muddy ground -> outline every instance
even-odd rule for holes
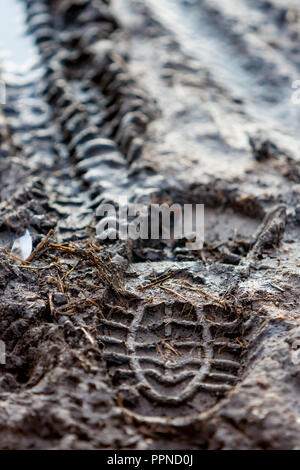
[[[292,82],[300,78],[299,38],[300,8],[296,2],[279,0],[144,0],[24,0],[28,30],[39,53],[32,66],[23,73],[1,66],[1,78],[6,84],[6,104],[1,107],[0,280],[0,339],[6,344],[6,363],[0,366],[0,449],[300,449],[300,371],[299,246],[300,208],[299,107],[292,102]],[[205,245],[199,252],[186,249],[183,240],[102,241],[99,225],[102,204],[109,202],[118,207],[119,196],[126,196],[131,203],[205,204]],[[35,246],[31,259],[23,263],[11,254],[12,242],[28,229]]]

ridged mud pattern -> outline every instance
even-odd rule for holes
[[[71,132],[75,133],[87,127],[86,119],[82,116],[80,122],[80,109],[75,110],[74,103],[63,101],[62,92],[67,93],[70,99],[70,92],[63,81],[57,84],[58,80],[82,78],[83,69],[89,81],[89,86],[93,84],[98,91],[98,98],[103,104],[101,125],[107,124],[107,132],[113,139],[127,158],[129,165],[137,158],[141,150],[146,133],[148,124],[158,112],[151,100],[130,75],[127,70],[124,60],[113,51],[109,43],[101,47],[101,40],[105,40],[118,26],[117,22],[108,10],[104,2],[90,2],[80,2],[73,6],[64,2],[28,2],[28,16],[29,30],[34,34],[41,53],[47,61],[51,56],[50,68],[47,77],[49,84],[48,95],[56,97],[57,92],[62,99],[60,103],[63,108],[67,105],[71,112],[69,119],[73,118],[72,123],[76,126],[71,128]],[[95,41],[99,41],[100,55],[93,51],[91,46]],[[59,54],[55,53],[58,44],[56,39],[60,35],[59,43],[60,49]],[[50,20],[45,24],[45,13]],[[41,10],[44,16],[39,17]],[[77,73],[80,66],[80,74]]]
[[[218,306],[207,305],[203,308],[182,302],[167,302],[142,304],[136,301],[124,307],[116,306],[108,306],[101,322],[101,340],[104,344],[103,356],[107,363],[108,370],[113,384],[119,388],[119,394],[124,406],[142,418],[161,417],[161,422],[170,423],[173,418],[183,418],[186,423],[194,419],[196,414],[206,411],[228,392],[238,382],[241,366],[241,358],[244,347],[241,340],[242,320],[229,314]]]
[[[171,193],[170,201],[176,199],[176,192],[172,188],[174,181],[168,177],[155,176],[155,170],[147,164],[139,169],[142,173],[142,178],[137,182],[137,171],[128,171],[128,165],[135,162],[147,139],[147,128],[151,120],[159,117],[158,109],[144,91],[138,87],[126,67],[123,59],[116,54],[107,38],[120,27],[105,3],[97,2],[81,2],[71,7],[69,3],[43,2],[31,2],[27,3],[29,29],[35,37],[41,53],[47,64],[47,69],[44,75],[42,92],[50,106],[54,122],[60,123],[62,143],[67,146],[67,151],[78,175],[89,190],[89,199],[103,201],[116,201],[120,195],[126,195],[131,203],[139,199],[140,184],[147,190],[149,202],[154,199],[162,203],[167,200],[161,194],[161,186],[165,187],[165,194]],[[186,188],[186,202],[200,202],[213,207],[220,204],[238,207],[240,194],[227,196],[225,188],[224,196],[220,198],[220,189],[207,195],[200,188],[195,198],[194,191]],[[191,254],[184,254],[178,245],[173,247],[173,254],[154,255],[152,242],[143,244],[142,250],[150,250],[150,256],[137,253],[137,260],[152,259],[171,259],[177,249],[180,259],[191,259]],[[235,252],[217,253],[217,258],[236,265],[247,254],[252,240],[245,242],[243,247],[235,247]],[[254,201],[253,216],[263,217],[264,211],[259,202]],[[81,223],[78,229],[83,230],[88,228],[92,219],[84,216],[86,226]],[[248,212],[247,204],[242,201],[240,211]],[[39,30],[43,33],[43,40],[39,41]],[[97,202],[91,202],[91,207],[97,208]],[[89,212],[89,208],[83,208],[84,215]],[[85,72],[85,83],[80,79]],[[48,36],[44,38],[46,28]],[[89,36],[90,29],[94,33]],[[60,48],[57,53],[58,43]]]

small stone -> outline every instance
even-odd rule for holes
[[[53,297],[54,303],[58,305],[62,305],[67,303],[67,296],[65,294],[59,293],[55,293]]]

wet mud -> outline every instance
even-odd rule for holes
[[[0,107],[0,339],[6,345],[6,363],[0,366],[0,449],[298,449],[300,445],[299,369],[300,365],[299,286],[300,211],[299,106],[292,103],[292,82],[300,77],[298,53],[300,10],[296,2],[245,0],[238,2],[215,0],[146,0],[24,0],[27,32],[32,41],[29,53],[31,63],[20,71],[2,62],[0,76],[6,85],[6,103]],[[120,196],[127,197],[130,204],[205,204],[205,242],[201,251],[187,250],[185,240],[101,240],[106,220],[101,209],[108,202],[118,207]],[[33,239],[34,250],[29,262],[21,262],[11,254],[12,243],[28,229]]]

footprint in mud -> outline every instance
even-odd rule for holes
[[[131,414],[141,420],[158,420],[163,423],[189,422],[210,409],[235,386],[240,377],[245,354],[242,317],[225,308],[211,304],[198,306],[180,301],[167,301],[150,303],[133,300],[125,308],[118,306],[108,306],[101,322],[101,339],[104,345],[103,356],[107,364],[107,368],[113,384],[117,387],[120,404]]]

